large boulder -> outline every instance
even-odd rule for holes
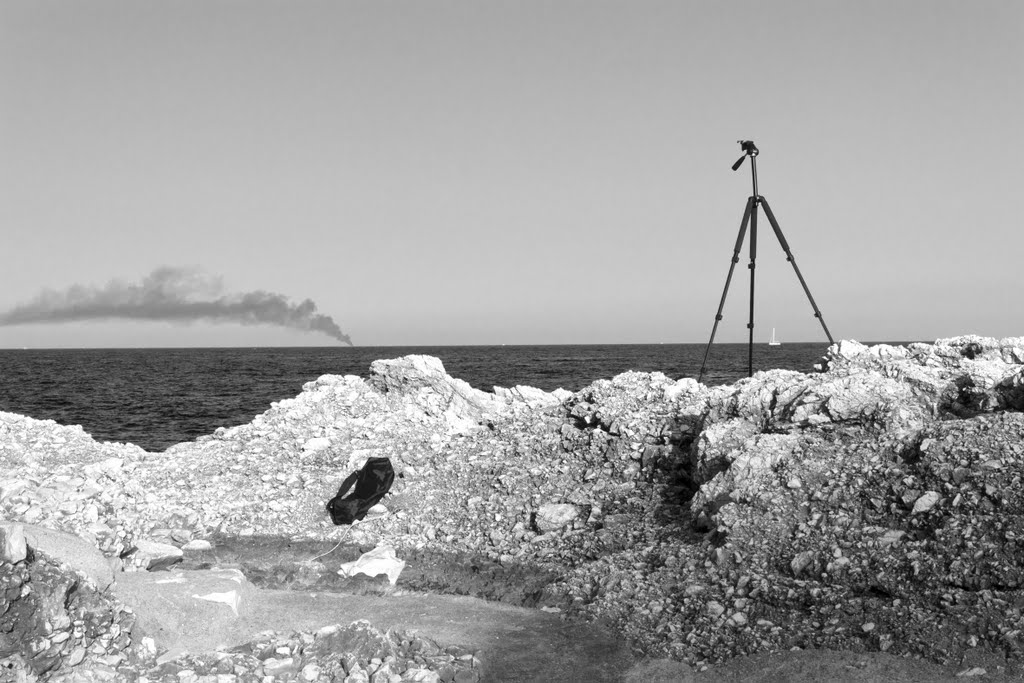
[[[811,427],[829,424],[854,425],[911,432],[933,412],[927,401],[921,399],[904,383],[871,368],[854,367],[837,368],[825,374],[809,375],[793,371],[775,370],[760,372],[731,386],[717,387],[709,393],[706,426],[722,420],[738,418],[764,429],[774,430]]]
[[[183,551],[176,546],[166,543],[144,539],[137,539],[135,543],[135,550],[130,556],[131,562],[135,567],[146,570],[157,570],[164,569],[179,562],[183,559]]]
[[[532,408],[548,408],[557,406],[573,394],[563,389],[558,389],[553,392],[549,392],[530,386],[519,385],[509,388],[494,386],[494,395],[499,398],[514,402],[524,403]]]
[[[27,557],[27,545],[22,524],[9,523],[0,525],[0,560],[13,565],[24,561]]]
[[[704,430],[699,435],[692,465],[693,475],[700,481],[707,481],[723,470],[727,469],[737,457],[747,442],[760,432],[758,426],[744,419],[736,418],[713,424]]]
[[[904,347],[878,345],[869,347],[854,341],[843,341],[830,347],[820,366],[822,370],[837,372],[856,369],[869,370],[903,383],[921,400],[931,403],[936,409],[962,416],[1003,409],[1024,410],[1024,336],[998,339],[973,335],[938,340],[933,344],[914,343]]]
[[[93,586],[102,591],[107,589],[114,581],[114,575],[110,562],[95,546],[75,535],[34,525],[9,522],[0,522],[0,533],[7,542],[18,542],[19,536],[24,546],[36,553],[41,553],[55,561],[66,565],[91,582]]]
[[[17,563],[0,562],[0,673],[0,680],[99,680],[80,675],[82,666],[97,664],[115,666],[125,662],[147,668],[153,651],[145,646],[143,634],[135,629],[136,616],[117,601],[110,591],[98,591],[92,580],[84,580],[82,573],[44,552],[38,552],[29,545],[26,557]],[[26,535],[38,548],[38,530],[28,529]],[[113,680],[113,669],[108,668],[112,675],[104,680]],[[7,536],[12,530],[8,527],[3,533]]]
[[[239,629],[245,621],[252,616],[257,590],[238,569],[212,569],[204,570],[153,572],[130,572],[123,574],[114,589],[116,597],[131,607],[138,616],[140,626],[162,646],[173,652],[184,650],[195,651],[211,650],[216,647],[236,644],[245,631]]]
[[[423,355],[409,355],[397,359],[373,361],[368,384],[391,399],[403,405],[408,411],[442,419],[448,423],[450,433],[464,433],[478,426],[488,415],[502,406],[493,395],[473,388],[463,380],[454,378],[446,373],[442,361],[435,357]]]

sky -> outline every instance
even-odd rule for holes
[[[0,347],[265,346],[514,344],[707,343],[751,186],[750,162],[732,172],[743,138],[757,143],[758,193],[768,201],[835,340],[927,340],[964,334],[1024,336],[1021,126],[1024,116],[1024,4],[1016,0],[747,1],[466,0],[65,2],[0,0]],[[762,213],[758,231],[755,338],[823,342],[826,336]],[[716,342],[745,342],[749,302],[748,237],[732,280]]]

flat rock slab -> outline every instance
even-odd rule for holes
[[[201,653],[250,641],[259,631],[315,631],[324,626],[364,619],[381,629],[416,631],[440,643],[458,645],[477,652],[489,681],[573,680],[620,682],[634,661],[621,639],[596,626],[563,621],[558,615],[537,610],[489,602],[472,597],[422,594],[368,595],[262,589],[217,575],[225,570],[168,571],[123,573],[113,589],[118,597],[133,608],[145,630],[174,655],[182,652]],[[241,597],[236,616],[229,604],[198,600],[193,596],[227,593],[237,588]]]
[[[112,591],[117,598],[134,609],[144,631],[173,654],[185,651],[196,653],[211,651],[220,646],[230,646],[242,641],[237,640],[254,617],[258,590],[236,569],[214,569],[194,571],[127,572],[120,574]]]
[[[72,534],[26,523],[0,522],[0,535],[7,539],[20,533],[24,540],[25,546],[36,552],[40,552],[54,560],[67,565],[87,578],[100,590],[106,590],[114,581],[114,574],[110,563],[92,543]]]

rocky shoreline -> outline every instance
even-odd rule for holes
[[[154,680],[476,680],[487,670],[475,653],[419,635],[383,632],[338,640],[349,626],[273,636],[225,657],[167,653],[103,582],[113,578],[182,561],[198,570],[215,564],[204,548],[231,545],[227,539],[277,539],[342,548],[320,559],[279,550],[270,564],[240,563],[246,581],[304,590],[389,590],[382,582],[338,583],[338,564],[381,543],[392,546],[408,565],[397,590],[475,595],[609,626],[625,637],[637,656],[673,659],[697,670],[743,655],[820,648],[918,657],[965,671],[1020,673],[1024,600],[1020,543],[1024,537],[1024,338],[995,339],[966,336],[901,347],[842,342],[830,348],[817,373],[767,371],[729,386],[711,387],[654,373],[627,372],[572,394],[519,387],[486,393],[447,375],[437,358],[415,356],[374,362],[370,378],[323,376],[251,422],[152,454],[130,444],[98,443],[79,428],[0,412],[0,517],[6,520],[0,578],[0,679],[103,680],[105,676]],[[345,475],[376,455],[390,458],[399,476],[378,514],[344,532],[331,524],[323,507]],[[84,549],[31,552],[34,529],[57,531],[95,550],[101,566]]]

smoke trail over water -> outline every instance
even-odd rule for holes
[[[62,292],[46,290],[32,300],[0,314],[0,326],[116,319],[163,321],[186,323],[202,321],[251,325],[266,324],[310,332],[321,332],[342,343],[351,344],[349,336],[344,333],[330,316],[317,313],[316,303],[309,299],[293,305],[282,295],[258,290],[239,294],[222,294],[223,287],[220,279],[195,269],[160,267],[136,284],[114,281],[102,288],[75,285]]]

